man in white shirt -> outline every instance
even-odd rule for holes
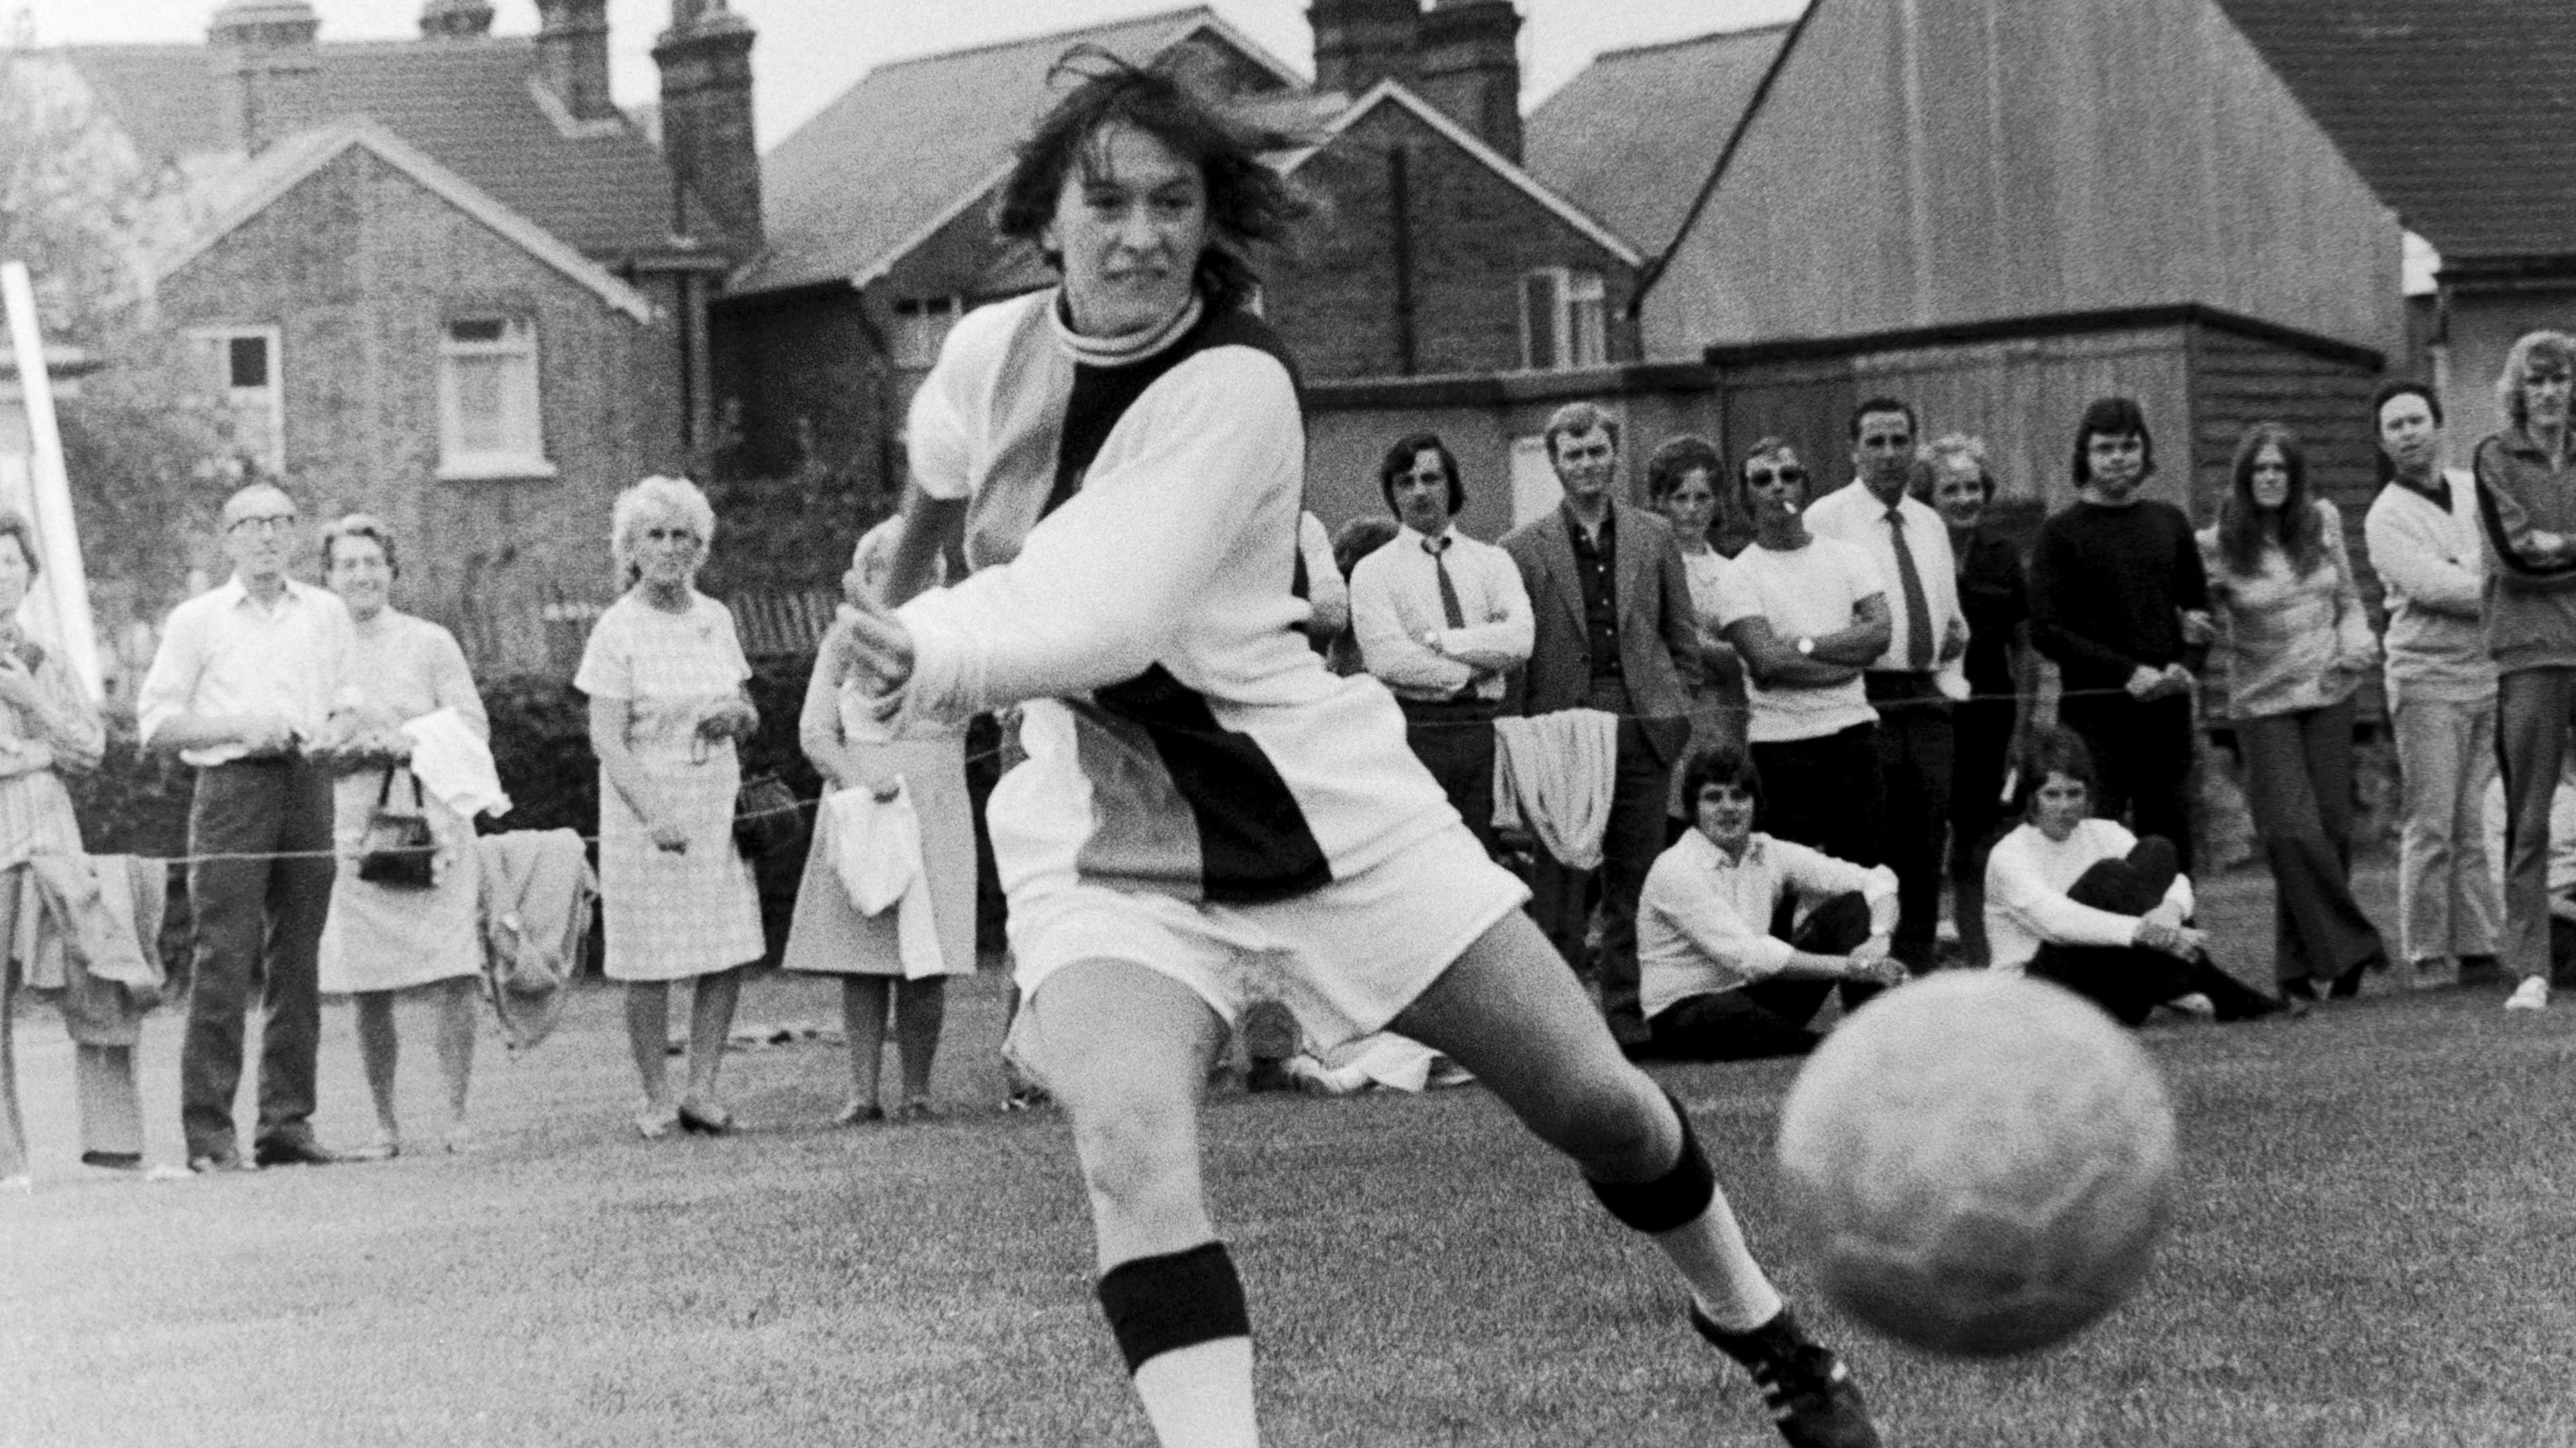
[[[1723,745],[1695,753],[1683,771],[1684,798],[1693,803],[1693,827],[1656,861],[1641,895],[1639,931],[1642,995],[1656,1054],[1670,1059],[1737,1060],[1806,1053],[1821,1037],[1808,1027],[1836,982],[1896,983],[1905,971],[1888,953],[1897,909],[1898,880],[1886,866],[1864,868],[1753,830],[1762,800],[1761,777],[1740,746]]]
[[[1757,534],[1725,574],[1717,592],[1717,623],[1746,666],[1749,752],[1768,785],[1768,832],[1854,864],[1878,864],[1883,846],[1876,714],[1867,699],[1860,671],[1884,652],[1890,629],[1885,588],[1867,553],[1857,545],[1809,533],[1803,524],[1808,476],[1792,447],[1777,436],[1754,442],[1741,467],[1743,497]]]
[[[1364,667],[1394,694],[1407,719],[1408,742],[1490,854],[1493,850],[1494,719],[1503,696],[1506,671],[1527,661],[1533,642],[1532,610],[1517,566],[1503,550],[1465,536],[1452,522],[1465,500],[1456,458],[1435,434],[1425,432],[1402,437],[1388,450],[1380,469],[1382,493],[1400,525],[1396,538],[1360,561],[1350,577],[1350,609]]]
[[[1934,509],[1906,493],[1915,457],[1916,420],[1909,405],[1893,399],[1875,398],[1860,404],[1851,417],[1855,481],[1812,504],[1804,518],[1813,534],[1856,544],[1869,554],[1885,587],[1892,630],[1887,647],[1862,673],[1867,696],[1881,720],[1876,735],[1881,777],[1885,859],[1900,879],[1902,908],[1895,938],[1895,955],[1915,972],[1933,969],[1943,850],[1948,825],[1955,740],[1951,702],[1968,694],[1962,663],[1969,632],[1957,594],[1955,558],[1946,527]]]
[[[318,1026],[317,952],[334,879],[332,779],[314,754],[332,747],[333,710],[345,704],[353,626],[339,598],[286,576],[301,539],[294,502],[274,485],[256,484],[233,494],[222,511],[225,547],[236,567],[230,581],[175,608],[137,698],[144,746],[176,754],[197,769],[189,836],[190,855],[250,856],[201,860],[190,867],[188,886],[195,926],[193,985],[180,1069],[183,1126],[191,1168],[205,1173],[243,1168],[233,1114],[245,1042],[244,1018],[253,983],[260,985],[264,1015],[255,1165],[324,1164],[336,1159],[313,1136]]]

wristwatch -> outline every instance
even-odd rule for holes
[[[1803,636],[1796,639],[1794,647],[1801,656],[1812,656],[1816,645],[1813,637]]]

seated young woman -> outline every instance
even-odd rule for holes
[[[2050,980],[2092,1000],[2126,1025],[2140,1025],[2156,1006],[2202,996],[2222,1022],[2280,1013],[2285,1003],[2246,986],[2210,960],[2206,933],[2189,925],[2195,897],[2172,842],[2154,835],[2141,840],[2116,821],[2091,816],[2095,768],[2083,739],[2061,728],[2035,731],[2016,760],[2016,803],[2025,821],[1998,840],[1987,862],[1985,914],[1993,967]]]
[[[1681,798],[1692,806],[1693,827],[1657,859],[1642,888],[1638,920],[1641,995],[1653,1053],[1670,1059],[1733,1060],[1804,1054],[1822,1038],[1810,1025],[1835,983],[1850,981],[1895,984],[1905,975],[1888,951],[1898,908],[1896,875],[1885,867],[1862,867],[1754,830],[1763,799],[1761,777],[1742,745],[1724,744],[1695,753],[1684,766]]]

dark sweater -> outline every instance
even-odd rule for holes
[[[2120,508],[2080,501],[2046,520],[2039,531],[2030,568],[2029,585],[2034,644],[2059,665],[2066,690],[2123,687],[2138,666],[2160,669],[2185,657],[2178,611],[2208,608],[2207,578],[2187,516],[2170,504],[2148,500]]]

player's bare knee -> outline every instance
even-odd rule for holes
[[[1074,1135],[1086,1186],[1095,1198],[1123,1209],[1138,1210],[1190,1180],[1194,1147],[1186,1111],[1129,1101],[1104,1111],[1075,1114]]]
[[[1622,1064],[1618,1069],[1572,1075],[1552,1097],[1553,1122],[1533,1125],[1542,1136],[1574,1159],[1588,1175],[1605,1179],[1634,1179],[1655,1174],[1669,1165],[1674,1141],[1665,1100],[1643,1075]]]

